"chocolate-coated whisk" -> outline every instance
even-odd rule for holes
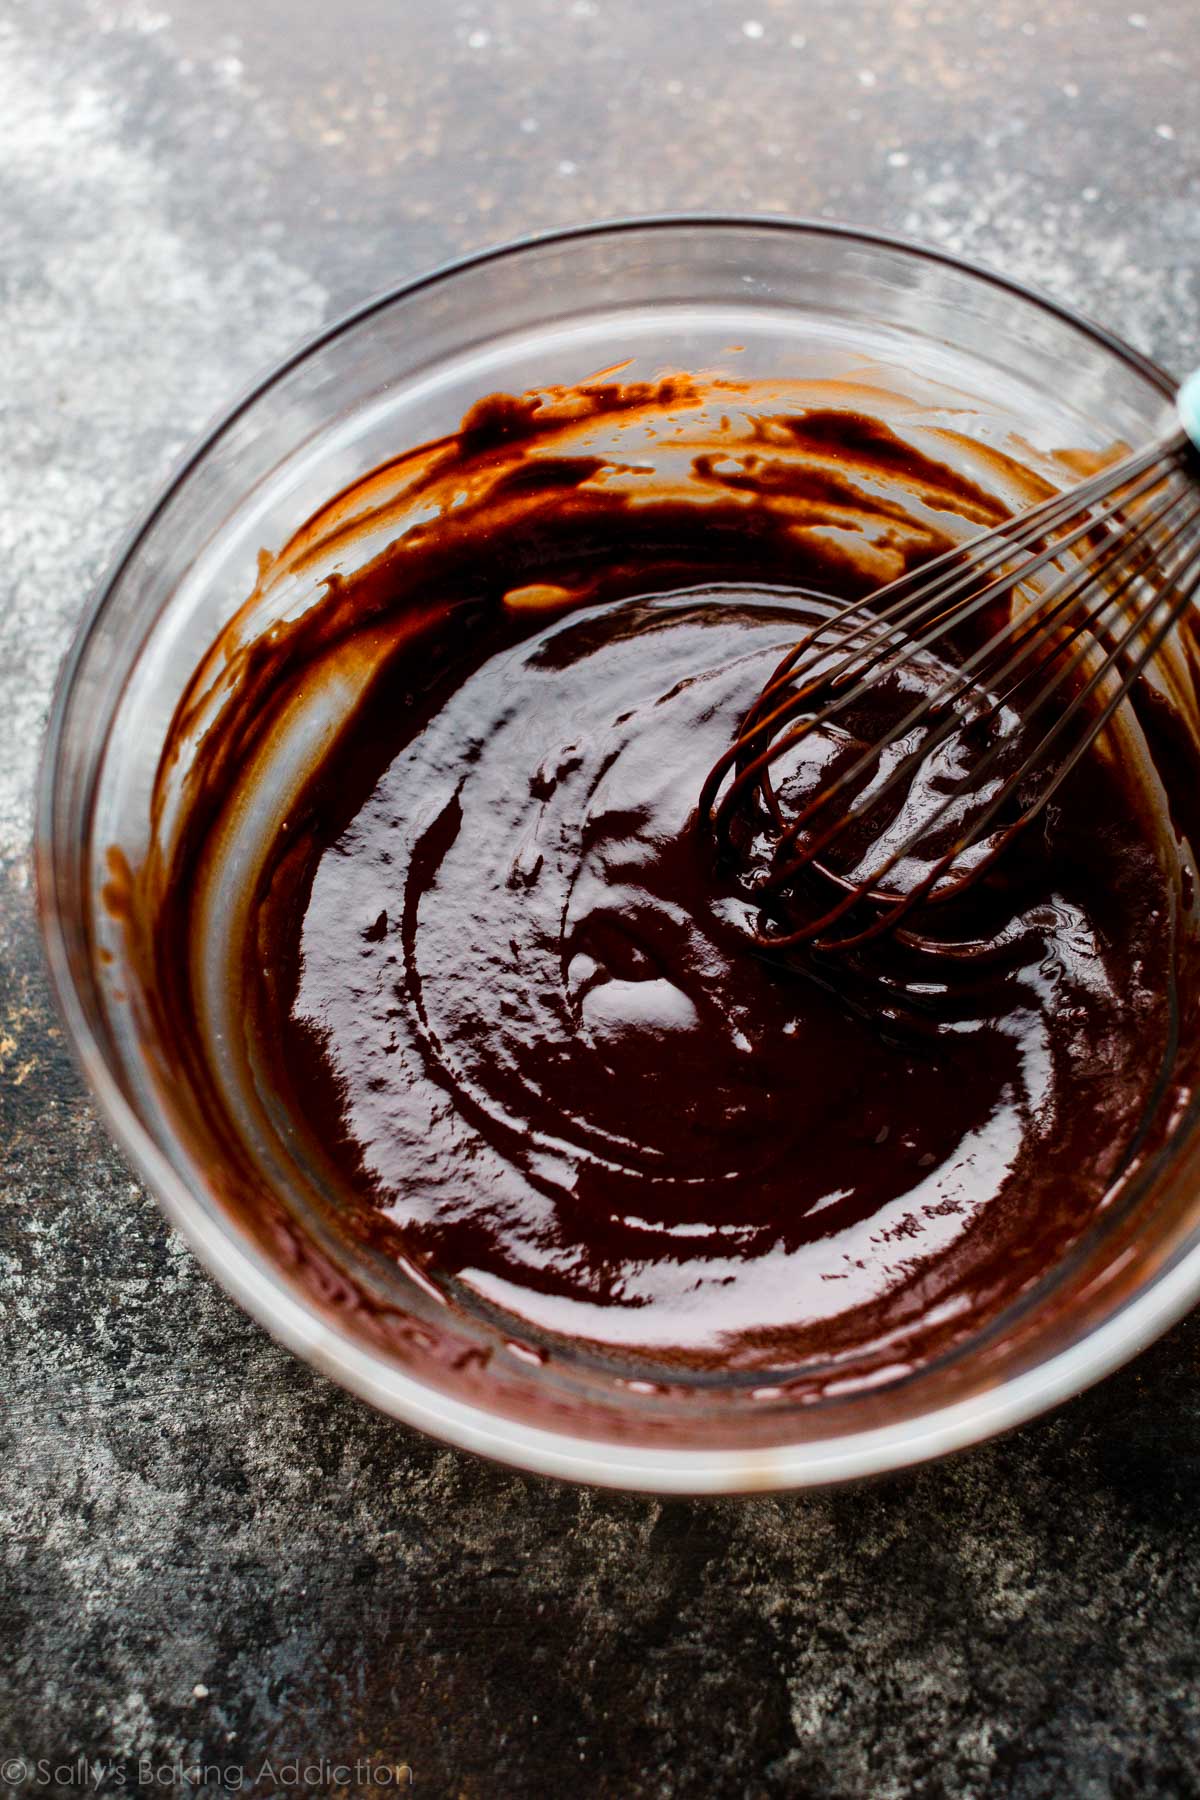
[[[698,808],[721,853],[737,857],[755,845],[752,891],[777,925],[763,939],[776,947],[807,944],[820,951],[849,950],[897,929],[914,910],[954,900],[989,870],[1013,838],[1037,818],[1117,710],[1200,589],[1200,370],[1179,391],[1177,432],[855,602],[837,608],[790,649],[746,715],[736,740],[711,769]],[[780,796],[814,732],[843,747],[834,772],[790,809]],[[861,723],[874,698],[916,670],[935,685],[873,731]]]

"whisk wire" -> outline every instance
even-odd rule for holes
[[[837,692],[828,706],[807,720],[798,738],[831,722],[834,712],[852,705],[882,678],[936,643],[945,634],[944,612],[930,622],[932,609],[965,592],[970,597],[953,615],[960,626],[1015,584],[1003,571],[980,590],[979,569],[990,570],[993,561],[1035,544],[1072,515],[1060,495],[1020,516],[1021,532],[1005,535],[1008,522],[979,537],[966,547],[972,560],[963,568],[964,548],[958,547],[868,596],[843,606],[791,648],[747,715],[737,740],[714,766],[701,794],[700,809],[707,813],[727,770],[746,756],[754,742],[766,742],[766,753],[744,764],[717,808],[713,826],[721,837],[741,795],[786,745],[776,735],[781,727],[802,712],[812,694],[849,678],[855,666],[868,668],[867,676]],[[800,688],[792,688],[787,701],[764,716],[762,708],[781,688],[790,686],[791,672],[822,635],[870,608],[867,630],[878,632],[863,649],[850,650],[834,668],[821,670]],[[1164,478],[1160,468],[1083,522],[1065,539],[1042,547],[1021,568],[1026,580],[1117,513],[1121,505],[1141,496]],[[866,661],[869,651],[902,622],[904,630],[888,660],[872,667]],[[907,596],[915,588],[921,598],[909,611]],[[1143,477],[1144,452],[1130,474]],[[913,628],[920,623],[925,629],[914,639]],[[931,578],[918,584],[918,574]]]
[[[1119,689],[1088,722],[1088,730],[986,856],[939,893],[937,885],[968,846],[980,842],[1019,784],[1017,777],[1006,783],[971,825],[970,832],[950,846],[912,889],[897,897],[876,894],[877,884],[913,850],[948,808],[948,803],[923,820],[919,828],[822,918],[772,944],[811,942],[815,948],[849,950],[892,930],[915,906],[951,901],[990,868],[1014,836],[1035,821],[1126,698],[1132,684],[1155,655],[1200,588],[1200,566],[1192,574],[1131,665]],[[1142,631],[1159,604],[1157,600],[1133,620],[1110,653],[1026,759],[1023,775],[1051,748],[1117,664],[1133,639]],[[891,908],[869,926],[832,944],[821,936],[867,895]],[[1055,675],[1038,698],[1039,703],[1061,684],[1071,671],[1065,668]],[[987,772],[991,754],[972,772],[975,779]],[[1086,657],[1089,646],[1082,647],[1078,658]],[[1200,508],[1192,518],[1200,519]]]
[[[737,738],[715,763],[700,795],[700,815],[727,854],[738,810],[755,795],[775,827],[769,868],[755,886],[778,906],[807,870],[839,889],[835,902],[797,925],[763,934],[773,948],[806,943],[819,950],[850,950],[899,927],[915,908],[951,901],[988,871],[1011,840],[1040,814],[1108,723],[1200,590],[1200,496],[1191,481],[1182,489],[1172,483],[1194,452],[1182,431],[1129,457],[833,612],[791,646],[747,713]],[[947,645],[955,652],[954,666],[787,817],[772,775],[780,760],[813,733],[836,727],[892,677],[941,665]],[[902,809],[923,764],[965,728],[981,737],[988,727],[997,733],[975,763],[909,825]],[[864,873],[862,851],[840,872],[825,855],[897,799],[884,833],[883,855]],[[920,875],[895,888],[881,885],[918,854],[973,793],[983,801],[940,853],[927,852]],[[989,610],[1006,605],[1010,614],[982,643],[960,654],[963,628],[984,626]],[[1016,768],[1004,769],[1030,725],[1039,734]],[[866,901],[876,913],[866,924],[856,913],[846,934],[829,935]],[[1064,688],[1070,698],[1043,731],[1047,707]],[[1145,605],[1130,598],[1147,581],[1155,590]],[[1064,735],[1082,723],[1076,742],[1063,748]],[[1053,570],[1040,592],[1036,579]]]
[[[1128,694],[1129,686],[1145,668],[1188,607],[1200,583],[1200,572],[1189,582],[1133,662],[1126,681],[1093,718],[1086,733],[1054,771],[1033,801],[993,846],[988,855],[939,894],[936,887],[969,842],[978,842],[1011,796],[1012,786],[1007,785],[973,823],[969,839],[960,839],[945,852],[913,888],[896,900],[891,915],[883,914],[872,924],[831,944],[820,935],[864,896],[861,891],[848,895],[846,903],[790,941],[810,941],[816,949],[853,950],[892,929],[917,906],[953,899],[991,867],[1011,839],[1038,818]],[[1103,664],[1063,716],[1030,754],[1030,763],[1045,753],[1119,659],[1119,655],[1148,621],[1145,613],[1128,628],[1115,652]],[[890,857],[886,865],[875,871],[869,879],[874,884],[896,865],[928,827],[923,825],[922,830]]]
[[[1087,503],[1090,490],[1102,483],[1099,475],[1079,487],[1051,496],[1032,508],[978,535],[966,546],[956,546],[869,594],[841,606],[832,616],[793,645],[762,692],[752,714],[785,683],[791,671],[820,635],[831,629],[840,631],[848,617],[865,612],[872,627],[889,618],[903,618],[907,630],[940,599],[950,598],[963,589],[975,591],[979,577],[1016,552],[1033,551],[1034,546],[1071,519]],[[1141,452],[1106,471],[1109,479],[1101,493],[1111,504],[1083,521],[1072,539],[1051,546],[1043,553],[1042,562],[1070,547],[1072,542],[1165,478],[1162,468],[1147,470],[1149,452]],[[906,595],[917,588],[925,602],[912,613],[906,613]],[[1147,473],[1149,477],[1115,497],[1114,488],[1126,490],[1126,484]],[[964,551],[972,558],[964,569]],[[1025,575],[1034,573],[1033,565],[1026,566]]]
[[[794,842],[810,819],[850,787],[925,717],[946,716],[891,775],[883,788],[858,799],[843,817],[847,823],[875,807],[889,785],[900,783],[905,767],[923,759],[961,729],[962,720],[946,710],[945,705],[972,691],[993,653],[1010,640],[1016,645],[1006,662],[987,676],[990,690],[1025,663],[1028,643],[1043,651],[971,722],[977,729],[996,717],[1035,673],[1113,607],[1147,566],[1155,551],[1145,544],[1131,560],[1119,584],[1069,628],[1065,637],[1054,639],[1049,628],[1070,608],[1100,561],[1106,559],[1110,546],[1102,544],[1061,577],[1030,613],[1016,615],[970,657],[930,696],[919,701],[888,733],[871,745],[851,767],[838,776],[795,816],[779,838],[780,850]],[[1183,501],[1177,495],[1140,523],[1131,542],[1145,538]],[[782,885],[819,854],[819,844],[772,876],[770,885]],[[1073,662],[1054,681],[1055,688],[1078,663]],[[842,829],[839,821],[830,832]]]

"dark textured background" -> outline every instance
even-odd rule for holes
[[[486,241],[581,219],[674,207],[787,211],[851,219],[919,234],[1044,284],[1179,369],[1200,359],[1200,17],[1195,0],[1091,4],[998,0],[744,0],[332,0],[0,0],[0,1349],[4,1378],[0,1617],[0,1791],[38,1791],[37,1759],[114,1758],[136,1792],[139,1758],[257,1769],[265,1756],[408,1761],[425,1795],[785,1795],[835,1797],[1200,1795],[1199,1318],[1057,1416],[960,1460],[857,1493],[694,1505],[573,1492],[478,1463],[375,1416],[288,1357],[217,1292],[168,1230],[97,1124],[51,1014],[32,924],[28,799],[49,684],[89,588],[186,439],[265,362],[361,296]]]

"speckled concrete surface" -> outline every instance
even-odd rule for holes
[[[851,218],[926,236],[1045,284],[1180,369],[1200,359],[1200,34],[1194,0],[1025,3],[517,0],[302,0],[2,0],[0,15],[0,1344],[4,1372],[0,1616],[0,1793],[196,1787],[191,1764],[209,1765],[208,1785],[284,1792],[288,1759],[349,1765],[351,1790],[405,1761],[424,1794],[910,1796],[1200,1795],[1200,1318],[1053,1418],[957,1461],[864,1492],[695,1506],[572,1492],[487,1467],[379,1419],[290,1359],[217,1292],[171,1235],[98,1126],[51,1014],[32,927],[29,793],[50,680],[90,585],[190,434],[266,360],[362,295],[484,241],[584,218],[667,208],[781,210]]]

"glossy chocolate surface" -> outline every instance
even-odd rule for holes
[[[1047,818],[921,950],[886,941],[848,963],[762,950],[763,916],[741,869],[716,856],[695,815],[702,780],[786,646],[834,604],[926,559],[1039,490],[1039,478],[994,450],[965,470],[953,432],[941,457],[854,398],[751,419],[748,444],[686,444],[687,483],[591,454],[576,441],[590,417],[649,420],[687,397],[683,379],[654,388],[597,384],[571,399],[486,401],[447,439],[340,497],[285,553],[294,574],[386,512],[384,490],[428,497],[427,516],[268,635],[226,646],[225,702],[186,776],[182,830],[150,884],[160,1021],[195,1074],[190,938],[222,832],[252,791],[258,763],[304,696],[357,670],[349,721],[314,754],[236,916],[231,950],[252,1085],[349,1240],[412,1268],[456,1306],[511,1317],[529,1336],[621,1351],[679,1371],[849,1366],[878,1380],[920,1366],[994,1319],[1077,1242],[1188,1081],[1177,1047],[1178,990],[1190,960],[1178,926],[1181,871],[1140,787],[1111,746],[1087,757]],[[177,715],[177,735],[194,724],[192,695]]]

